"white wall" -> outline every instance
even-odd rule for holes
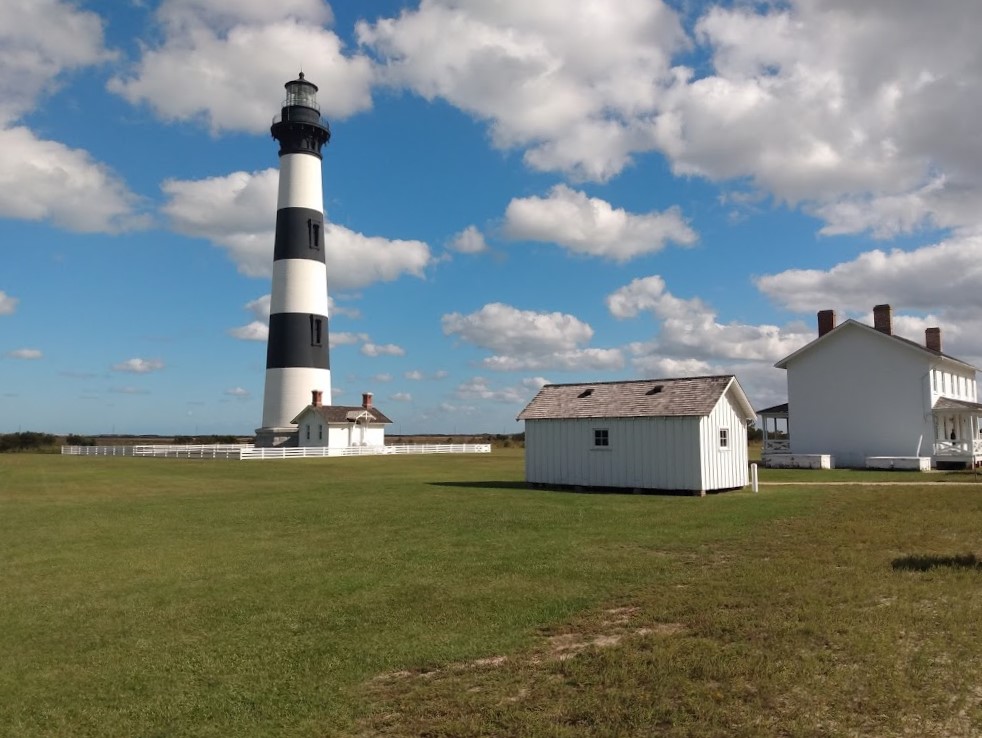
[[[526,420],[526,480],[532,483],[608,487],[699,491],[704,489],[699,451],[700,419],[696,417],[645,418]],[[606,447],[594,447],[594,429],[607,428],[610,445]],[[742,428],[745,449],[745,429]]]
[[[331,396],[331,374],[329,369],[324,369],[305,367],[287,367],[266,369],[262,427],[289,427],[292,421],[311,401],[311,390],[321,390],[325,398]]]
[[[277,208],[292,207],[302,207],[323,212],[323,198],[321,168],[321,158],[305,153],[284,154],[279,160],[278,197]]]
[[[311,410],[298,419],[298,442],[300,447],[319,447],[342,448],[354,445],[381,446],[385,444],[385,426],[381,424],[361,425],[355,428],[353,423],[339,423],[325,424],[322,417]]]
[[[791,451],[800,454],[833,454],[836,467],[850,466],[863,467],[866,456],[899,456],[930,455],[933,442],[933,422],[931,418],[929,362],[916,351],[897,342],[871,333],[860,327],[844,327],[827,337],[819,347],[795,358],[787,364]]]
[[[701,467],[702,489],[707,490],[726,489],[746,486],[749,480],[747,435],[746,422],[738,413],[732,403],[732,389],[727,395],[721,398],[712,412],[700,420],[700,437],[702,446]],[[728,445],[725,449],[720,447],[720,431],[723,427],[727,429]]]

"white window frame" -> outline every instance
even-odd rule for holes
[[[719,449],[726,451],[730,450],[729,440],[730,436],[728,427],[720,427],[718,435],[719,441]]]

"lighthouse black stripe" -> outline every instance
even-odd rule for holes
[[[304,313],[277,313],[270,316],[266,368],[308,368],[329,369],[328,326],[328,316]]]
[[[287,207],[277,210],[274,249],[274,260],[287,259],[308,259],[324,263],[324,217],[322,212],[313,209],[298,207]]]

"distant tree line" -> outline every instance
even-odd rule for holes
[[[175,445],[202,445],[219,444],[228,445],[241,443],[240,437],[233,435],[219,435],[187,436],[182,435],[180,436],[174,436],[171,442]]]
[[[0,453],[47,450],[53,449],[57,444],[57,437],[51,434],[29,431],[12,433],[0,434]]]

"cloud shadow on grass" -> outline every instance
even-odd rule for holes
[[[923,572],[938,568],[963,569],[973,569],[982,571],[982,564],[974,554],[964,554],[962,555],[943,556],[935,555],[910,555],[894,559],[891,564],[894,570],[914,571]]]

